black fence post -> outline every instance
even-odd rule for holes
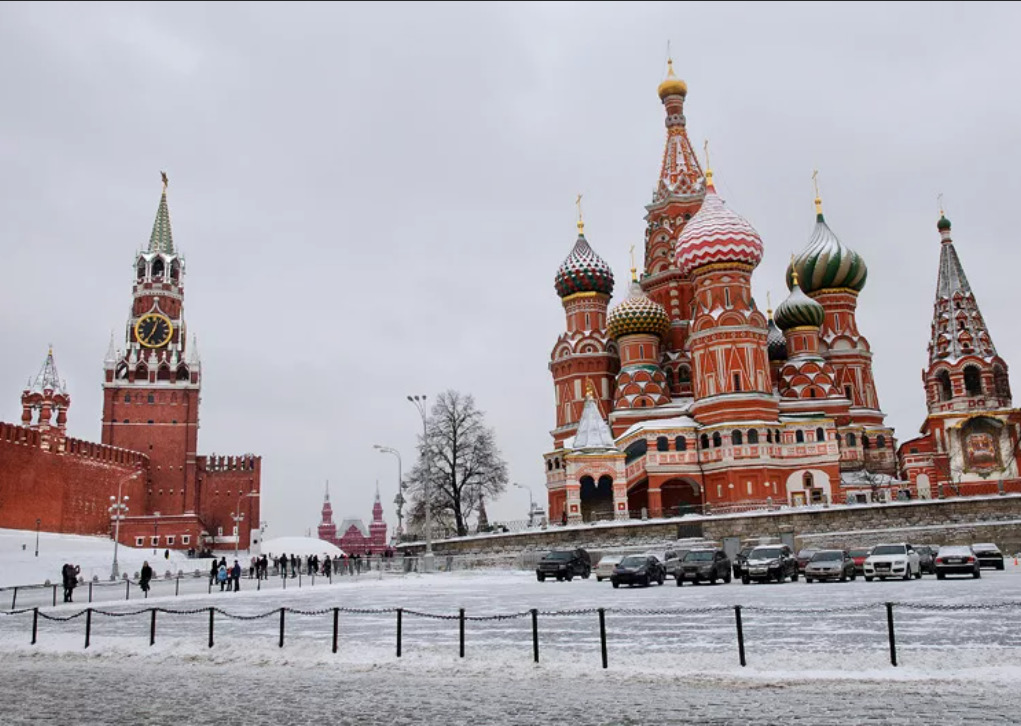
[[[13,589],[13,594],[11,608],[12,610],[16,608],[17,593],[18,589],[19,588],[15,587]]]
[[[337,653],[338,647],[339,616],[339,608],[335,607],[333,609],[333,628],[332,651],[333,653]]]
[[[740,663],[742,667],[746,667],[746,661],[744,640],[741,607],[740,605],[735,605],[735,617]]]
[[[87,648],[90,646],[92,610],[91,608],[86,608],[86,620],[85,639],[85,643],[84,647]]]
[[[150,646],[153,646],[155,642],[156,632],[156,626],[157,610],[155,607],[151,612],[150,637]]]
[[[311,575],[311,586],[314,587],[315,581],[315,572],[312,572]]]
[[[605,608],[598,608],[601,647],[602,665],[603,669],[608,669],[608,659],[606,638],[605,615]]]
[[[262,580],[261,576],[257,578],[257,591],[261,591],[261,580]]]
[[[302,574],[300,570],[299,570],[298,574],[299,584],[299,590],[302,586]]]
[[[403,611],[402,608],[397,608],[396,612],[397,616],[396,625],[396,656],[400,659],[402,652],[402,615]]]
[[[538,610],[533,608],[531,611],[532,630],[533,652],[533,658],[535,663],[539,663],[539,646],[537,622]]]
[[[279,647],[283,647],[284,643],[285,631],[285,618],[286,608],[281,607],[280,610],[279,642]]]
[[[56,584],[55,584],[53,585],[52,602],[52,603],[55,608],[56,604],[57,586]]]
[[[93,583],[91,580],[89,583],[89,595],[88,602],[92,604],[93,598]]]
[[[459,657],[464,658],[465,650],[465,611],[463,607],[459,611]]]
[[[33,612],[32,637],[31,644],[35,645],[37,641],[38,614],[38,607],[34,607]]]
[[[286,590],[286,585],[287,579],[286,574],[285,572],[283,579],[283,590]]]
[[[207,591],[207,594],[211,594],[211,589],[213,580],[210,578]]]
[[[126,595],[125,599],[129,601],[130,593],[130,586],[131,584],[130,579],[125,578],[126,590]]]
[[[208,647],[213,647],[214,643],[214,614],[215,610],[212,606],[209,609],[209,632]]]
[[[175,596],[176,598],[179,594],[180,575],[179,573],[175,579]]]
[[[898,666],[897,658],[895,632],[894,621],[894,613],[893,611],[894,603],[888,601],[886,605],[890,654],[891,663],[894,667]]]

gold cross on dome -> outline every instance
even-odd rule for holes
[[[943,198],[943,194],[942,192],[938,194],[937,200],[938,198],[938,203],[940,215],[941,218],[945,216],[944,211]]]
[[[817,179],[818,174],[818,170],[813,170],[812,177],[811,176],[813,183],[816,197],[819,197],[819,191]]]
[[[583,234],[584,226],[581,202],[583,195],[579,193],[576,197],[576,205],[578,213],[577,227],[578,227],[579,234]]]

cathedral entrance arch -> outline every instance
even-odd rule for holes
[[[582,476],[579,480],[580,489],[581,511],[582,517],[585,522],[605,520],[612,520],[614,516],[613,493],[613,478],[606,474],[596,477],[589,475]]]
[[[660,485],[663,512],[663,516],[682,516],[686,514],[701,513],[703,509],[702,489],[696,481],[684,478],[676,478],[667,481]]]

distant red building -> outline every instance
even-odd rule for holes
[[[328,484],[327,484],[322,511],[322,520],[318,527],[319,538],[337,546],[349,554],[379,554],[387,549],[387,526],[383,519],[383,511],[377,487],[375,500],[372,512],[373,518],[367,529],[360,518],[346,517],[338,527],[333,521],[333,510],[330,502]]]

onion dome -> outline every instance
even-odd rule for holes
[[[673,66],[671,57],[668,61],[668,67],[667,78],[658,86],[658,94],[662,101],[668,96],[675,95],[685,96],[687,92],[687,87],[686,82],[676,77]]]
[[[561,298],[580,292],[596,292],[612,295],[614,280],[611,269],[607,263],[591,249],[583,233],[581,224],[579,222],[579,235],[573,249],[558,269],[555,278],[555,289]]]
[[[768,359],[772,361],[782,361],[787,359],[788,355],[785,336],[777,326],[772,315],[772,311],[769,311],[767,342]]]
[[[637,280],[633,280],[627,298],[610,310],[607,319],[607,330],[610,336],[615,339],[632,334],[650,334],[664,336],[669,329],[669,319],[664,308],[646,295]]]
[[[686,275],[703,266],[715,263],[737,262],[757,266],[763,256],[763,245],[760,237],[748,221],[728,208],[716,192],[712,179],[712,170],[706,170],[706,196],[701,208],[687,223],[677,242],[676,263],[682,274]]]
[[[817,222],[807,247],[796,256],[786,274],[788,289],[792,288],[792,270],[796,270],[801,281],[803,291],[809,294],[822,290],[845,288],[860,292],[866,284],[867,268],[863,259],[859,254],[842,243],[826,224],[822,212],[821,201],[817,196],[816,201]]]
[[[941,212],[941,216],[937,224],[937,229],[941,232],[951,229],[951,223]]]
[[[804,326],[821,327],[825,317],[825,311],[822,305],[806,295],[799,286],[798,275],[794,271],[793,276],[793,287],[789,296],[776,309],[774,315],[775,324],[780,329],[785,331],[791,328]]]

